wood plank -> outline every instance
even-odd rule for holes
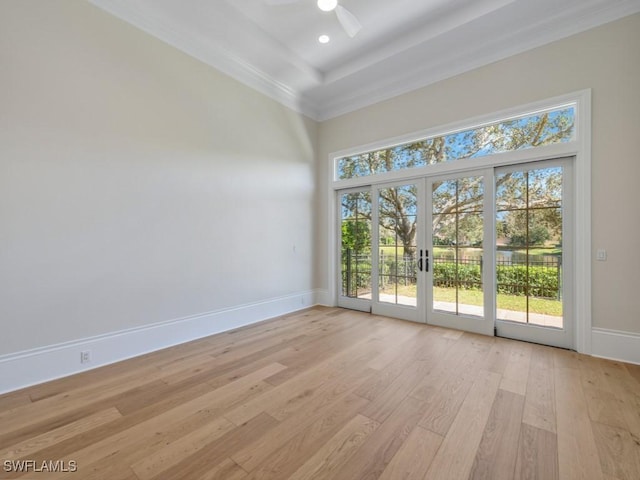
[[[413,343],[415,337],[421,331],[415,326],[411,325],[411,328],[408,326],[401,328],[393,329],[395,330],[388,339],[389,344],[393,348],[388,348],[380,355],[368,363],[368,367],[377,370],[381,371],[385,369],[392,363],[396,362],[400,359],[404,358],[404,353]]]
[[[427,330],[412,338],[409,343],[403,345],[404,354],[386,367],[384,373],[393,373],[393,378],[389,378],[390,382],[383,389],[378,389],[374,396],[371,388],[364,392],[372,401],[362,413],[367,416],[379,422],[383,422],[395,409],[403,399],[414,391],[416,383],[420,383],[439,363],[451,347],[452,342],[444,339]],[[382,387],[382,383],[378,383],[377,387]]]
[[[602,472],[596,447],[580,377],[576,370],[572,368],[554,368],[556,402],[559,473],[561,479],[574,480],[589,478],[595,480],[602,479]]]
[[[463,335],[447,352],[430,373],[422,382],[418,382],[411,395],[426,402],[425,412],[419,426],[441,435],[445,436],[454,420],[478,374],[480,367],[486,363],[486,358],[491,348],[491,342],[476,343],[477,336]]]
[[[554,367],[557,368],[571,369],[575,369],[580,370],[582,361],[581,355],[573,351],[568,350],[559,348],[545,347],[539,347],[541,348],[548,349],[552,354]]]
[[[513,342],[502,338],[496,337],[494,342],[482,366],[485,370],[503,375],[511,357],[511,346]]]
[[[145,377],[140,377],[132,374],[126,381],[120,384],[104,385],[92,386],[66,394],[61,394],[5,411],[0,413],[0,425],[2,425],[2,436],[1,445],[8,434],[16,430],[22,429],[26,426],[53,421],[89,404],[107,398],[156,382],[157,380],[148,381]]]
[[[595,422],[625,429],[627,428],[627,423],[624,416],[624,402],[616,396],[613,392],[604,390],[597,388],[583,388],[590,419]]]
[[[215,466],[195,480],[242,480],[247,477],[248,474],[232,460],[227,458],[218,465]]]
[[[154,480],[177,479],[189,480],[210,474],[212,467],[224,463],[228,458],[236,465],[229,457],[256,437],[260,437],[268,432],[279,423],[265,413],[255,417],[246,423],[231,430],[214,441],[207,444],[201,449],[190,455],[184,457],[179,462],[160,472],[153,478]],[[239,471],[229,464],[227,468],[235,472]]]
[[[219,415],[234,404],[245,395],[251,395],[252,390],[263,379],[285,367],[276,363],[248,375],[220,388],[181,404],[170,410],[135,425],[128,429],[119,431],[112,435],[72,453],[72,457],[80,463],[91,464],[104,458],[124,452],[131,461],[135,461],[137,457],[148,453],[162,447],[166,437],[171,437],[174,432],[179,432],[178,436],[184,435],[183,424],[194,425],[189,420],[199,421],[200,425],[211,423],[212,430],[222,434],[233,429],[235,425]]]
[[[308,370],[325,359],[343,353],[346,347],[350,348],[362,342],[367,342],[371,337],[372,330],[364,325],[344,323],[336,328],[318,333],[313,340],[305,344],[304,348],[298,348],[285,357],[281,358],[281,362],[289,368],[265,380],[273,385],[279,385],[294,377],[300,373]]]
[[[464,333],[463,331],[446,329],[442,336],[449,339],[457,340],[462,337]]]
[[[396,409],[401,402],[408,396],[416,382],[426,375],[428,371],[428,363],[424,361],[416,361],[407,367],[394,381],[390,383],[387,389],[367,405],[361,413],[366,416],[381,423],[387,419]]]
[[[434,391],[433,394],[426,403],[425,412],[419,423],[421,427],[443,436],[447,434],[474,383],[472,376],[466,373],[455,375],[448,375],[445,377],[441,387]]]
[[[359,395],[370,400],[374,400],[388,390],[391,384],[408,368],[415,362],[419,360],[418,357],[422,349],[430,351],[442,349],[448,343],[437,340],[432,334],[429,338],[434,342],[428,342],[428,346],[424,345],[426,337],[417,338],[417,325],[413,325],[410,330],[402,329],[403,333],[410,332],[411,336],[403,335],[398,343],[394,341],[393,331],[385,335],[383,354],[376,356],[373,361],[368,363],[369,368],[379,371],[355,391]]]
[[[352,394],[345,397],[342,401],[335,404],[322,416],[273,451],[268,455],[260,463],[241,462],[232,455],[232,459],[250,473],[247,479],[273,479],[277,480],[287,478],[303,465],[306,460],[316,452],[345,425],[349,419],[355,416],[365,400]]]
[[[518,452],[514,478],[522,480],[559,480],[557,437],[554,433],[523,423],[521,428],[521,432],[518,444]]]
[[[609,377],[617,379],[624,381],[630,380],[632,378],[627,367],[627,364],[617,361],[605,359],[600,359],[601,367],[605,374]]]
[[[612,426],[593,422],[592,424],[596,445],[599,455],[602,471],[606,475],[622,480],[635,480],[640,479],[640,442],[633,438],[627,430]]]
[[[480,371],[473,385],[434,459],[425,478],[436,479],[463,479],[469,476],[497,391],[501,379],[500,375],[492,372]]]
[[[66,480],[75,476],[84,480],[112,480],[117,478],[119,480],[138,480],[138,478],[128,465],[124,464],[114,464],[112,459],[106,458],[100,462],[90,465],[86,465],[78,464],[78,470],[74,473],[53,474],[49,473],[45,475],[48,480],[51,478],[61,478]],[[43,477],[41,473],[38,477],[20,477],[24,480],[37,480]]]
[[[323,398],[319,397],[306,409],[282,422],[265,434],[252,442],[248,442],[244,447],[239,449],[231,455],[232,459],[247,471],[254,470],[279,448],[313,424],[336,412],[349,411],[353,408],[362,408],[368,401],[352,394],[345,394],[331,403],[325,404]]]
[[[640,387],[640,365],[628,364],[624,364],[631,377],[635,379],[635,380],[638,384]]]
[[[426,402],[425,413],[420,423],[423,428],[443,436],[447,433],[473,383],[479,366],[484,364],[487,355],[491,348],[491,342],[477,343],[477,336],[471,335],[462,335],[446,352],[422,381],[417,382],[411,393],[412,396]]]
[[[431,463],[442,443],[443,437],[418,426],[413,429],[405,441],[384,470],[378,480],[422,480],[426,475]]]
[[[147,480],[157,476],[164,477],[171,475],[167,471],[206,448],[212,443],[226,435],[225,443],[229,442],[229,436],[239,427],[231,428],[219,428],[216,422],[211,422],[171,442],[165,442],[166,446],[148,455],[131,465],[132,469],[141,480]],[[278,422],[266,415],[253,418],[251,424],[244,428],[245,432],[251,430],[257,432],[269,429]],[[230,423],[225,418],[218,419],[224,426],[225,422]],[[173,470],[181,471],[181,467]],[[248,440],[245,436],[244,441]]]
[[[290,476],[288,480],[314,480],[331,479],[342,466],[346,463],[365,440],[379,427],[379,423],[361,415],[356,415],[337,433],[330,439],[308,460]]]
[[[0,458],[79,461],[80,477],[86,480],[140,480],[134,469],[146,480],[186,479],[333,478],[430,478],[507,478],[512,467],[513,478],[550,480],[579,478],[615,480],[638,477],[638,447],[640,443],[640,368],[562,350],[427,326],[334,308],[313,308],[178,346],[60,380],[0,396]],[[46,480],[67,478],[63,473],[50,473]],[[19,478],[20,474],[3,472],[2,477]]]
[[[517,456],[517,450],[513,448],[518,442],[522,421],[522,415],[524,407],[524,397],[504,390],[498,390],[495,400],[476,455],[469,479],[477,480],[481,479],[494,480],[510,480],[514,479],[514,473]]]
[[[626,428],[636,440],[640,443],[640,386],[634,379],[620,378],[609,376],[607,379],[607,385],[609,389],[621,403],[616,403],[624,419]]]
[[[556,410],[553,369],[554,363],[553,353],[558,349],[553,349],[536,345],[532,347],[529,375],[526,391],[525,403],[523,415],[523,422],[535,427],[547,430],[552,433],[556,433]]]
[[[436,361],[430,373],[416,384],[410,395],[415,398],[429,402],[438,400],[432,400],[442,389],[445,383],[455,377],[461,376],[473,378],[475,372],[479,370],[492,346],[491,340],[478,343],[476,335],[465,334],[449,346],[444,354]]]
[[[359,375],[359,372],[364,372],[365,364],[353,361],[361,355],[370,356],[373,352],[372,347],[365,340],[345,350],[341,355],[337,355],[319,362],[315,368],[301,373],[287,382],[274,387],[267,396],[260,396],[240,405],[224,415],[230,420],[237,425],[244,423],[254,416],[264,411],[268,412],[277,418],[281,420],[290,412],[293,405],[309,399],[320,389],[326,390],[333,381],[342,381],[349,365],[350,375]],[[284,413],[279,414],[285,405],[289,407]]]
[[[102,466],[118,463],[130,465],[149,452],[153,452],[161,449],[174,438],[169,433],[174,430],[179,430],[179,419],[175,418],[171,423],[162,422],[166,425],[163,429],[160,425],[147,426],[143,424],[87,448],[71,454],[69,458],[73,458],[84,468],[92,468],[97,465]],[[204,425],[208,432],[210,439],[214,440],[237,428],[234,424],[223,418],[215,418]],[[54,479],[65,478],[64,475],[51,475],[47,478]],[[142,449],[137,445],[141,444]]]
[[[424,406],[423,402],[407,396],[398,407],[376,431],[374,435],[370,436],[340,471],[336,472],[334,480],[350,480],[358,478],[378,478],[386,468],[416,425],[422,413]]]
[[[116,408],[112,407],[105,410],[52,430],[14,445],[10,448],[0,452],[0,459],[5,460],[14,460],[22,458],[63,441],[67,439],[83,433],[122,417],[119,411]]]
[[[215,388],[206,383],[184,387],[176,384],[172,390],[156,401],[145,405],[141,405],[139,409],[123,418],[93,430],[88,435],[79,435],[40,452],[47,458],[56,458],[76,452],[85,448],[91,443],[98,443],[121,432],[135,427],[139,424],[150,421],[155,417],[163,414],[211,393]],[[169,430],[165,428],[160,431],[166,431],[164,439],[183,434],[203,424],[219,413],[217,409],[204,408],[199,410],[186,410],[181,422],[174,428]],[[236,397],[228,399],[232,404],[240,403],[272,387],[265,383],[257,382],[249,385],[246,390],[241,390]],[[224,386],[252,373],[241,367],[242,375],[235,373],[219,385]],[[91,412],[93,406],[98,407],[102,402],[86,407],[87,411]],[[256,362],[256,371],[261,369],[262,362]],[[136,449],[143,452],[149,448],[145,443],[143,448]],[[266,369],[264,373],[268,375],[276,370]],[[216,395],[220,395],[225,390],[220,390]],[[117,405],[119,399],[115,397],[114,401]],[[199,404],[191,403],[192,407]],[[78,411],[83,412],[85,407]]]
[[[0,411],[4,411],[16,408],[21,406],[31,404],[31,399],[28,393],[27,389],[17,391],[0,395]]]
[[[607,381],[608,375],[605,374],[602,367],[602,360],[597,358],[584,355],[579,357],[580,377],[582,382],[583,388],[594,388],[604,390],[608,390]]]
[[[506,390],[519,395],[525,396],[529,373],[530,369],[531,355],[532,350],[531,345],[523,342],[512,342],[512,346],[507,364],[504,371],[500,386],[501,390]]]

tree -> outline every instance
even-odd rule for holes
[[[417,229],[417,193],[415,185],[409,185],[405,186],[386,188],[380,191],[379,206],[379,225],[391,235],[396,237],[396,241],[402,245],[404,251],[404,255],[412,257],[415,253],[415,240]]]
[[[394,147],[340,159],[338,175],[342,179],[351,178],[410,168],[425,166],[455,160],[478,157],[501,152],[517,150],[566,141],[574,135],[574,112],[573,107],[503,122],[470,130],[432,138]],[[438,205],[433,217],[433,229],[435,237],[450,236],[452,225],[463,217],[469,217],[470,212],[482,210],[482,181],[480,177],[457,180],[454,191],[452,184],[434,183],[434,201]],[[381,191],[379,202],[380,208],[380,227],[396,237],[407,253],[415,253],[417,195],[414,186],[388,188]],[[528,185],[529,196],[537,188],[541,191],[557,191],[561,178],[560,174],[549,175],[532,185]],[[497,189],[508,183],[513,174],[504,174],[497,179]],[[348,200],[342,204],[347,211],[356,205]],[[505,201],[515,199],[517,185],[510,185],[514,193],[511,198],[505,197]],[[550,223],[551,230],[559,228]],[[371,211],[366,214],[371,220]],[[553,231],[550,238],[558,234]],[[543,194],[540,201],[544,201]]]
[[[498,213],[498,231],[500,235],[508,239],[511,246],[523,246],[543,245],[552,238],[561,242],[562,228],[562,171],[559,167],[534,169],[524,172],[519,172],[497,177],[500,185],[496,192]]]
[[[371,245],[371,232],[370,221],[364,220],[359,220],[343,219],[342,226],[342,248],[349,250],[356,254],[370,251]]]

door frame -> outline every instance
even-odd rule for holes
[[[569,300],[563,303],[563,329],[560,330],[528,323],[524,324],[498,319],[496,310],[495,319],[496,335],[503,337],[563,348],[573,349],[575,345],[575,332],[577,320],[573,303],[575,282],[574,276],[575,270],[574,265],[575,261],[574,250],[575,241],[574,226],[575,213],[574,196],[574,173],[575,157],[564,157],[548,160],[495,168],[496,175],[503,172],[541,169],[558,166],[563,167],[562,196],[562,246],[563,250],[562,261],[562,295]],[[494,222],[496,216],[497,208],[494,212]],[[496,247],[494,242],[494,252]]]
[[[570,156],[575,156],[574,175],[574,202],[575,208],[574,239],[574,284],[575,347],[578,352],[588,354],[592,353],[591,257],[591,89],[571,93],[432,128],[364,144],[355,142],[355,146],[332,151],[326,156],[327,210],[326,228],[325,242],[328,259],[326,272],[320,264],[320,276],[326,275],[327,289],[318,290],[318,303],[335,306],[338,302],[337,274],[339,270],[339,247],[336,226],[336,192],[347,188],[413,178],[423,176],[426,169],[434,175],[530,162]],[[485,157],[462,160],[408,170],[390,172],[374,176],[342,180],[337,179],[335,167],[337,159],[347,156],[412,142],[422,139],[492,123],[546,109],[554,108],[570,103],[575,105],[575,135],[573,140],[563,143],[501,153]]]
[[[336,282],[337,296],[335,306],[366,312],[371,312],[372,301],[362,298],[347,297],[340,294],[342,287],[341,282]],[[372,191],[370,184],[364,186],[335,191],[334,196],[336,197],[335,208],[336,222],[341,223],[342,215],[342,204],[338,197],[344,194],[359,193],[367,190]],[[341,229],[337,228],[336,231],[337,238],[336,239],[337,249],[336,259],[337,263],[336,274],[342,275],[341,269],[342,265],[341,238]],[[373,235],[373,223],[374,219],[372,217],[371,222]],[[372,262],[374,257],[372,244]],[[372,279],[372,297],[373,295],[373,277]],[[371,205],[373,215],[373,201]],[[373,274],[373,263],[372,265],[372,276]]]
[[[495,309],[495,297],[493,293],[495,289],[495,253],[493,247],[495,236],[495,215],[488,215],[493,212],[494,196],[494,168],[489,168],[483,169],[426,177],[425,182],[426,209],[423,222],[425,230],[424,245],[430,250],[431,262],[431,268],[425,274],[425,290],[424,315],[428,324],[457,329],[491,336],[494,335]],[[485,215],[483,223],[483,270],[482,274],[483,292],[483,307],[484,313],[482,318],[467,315],[453,314],[438,311],[433,309],[433,267],[434,263],[432,217],[433,211],[432,186],[434,182],[442,180],[453,180],[472,176],[483,176],[483,211]]]
[[[420,242],[424,237],[424,178],[414,178],[407,181],[399,181],[388,183],[373,184],[371,188],[372,208],[372,250],[374,250],[372,257],[372,291],[371,313],[425,324],[423,307],[424,303],[424,278],[420,271],[416,271],[416,307],[411,306],[379,301],[379,263],[380,257],[379,252],[380,248],[379,209],[379,191],[386,188],[398,187],[415,184],[417,189],[416,196],[416,218],[417,224],[416,239],[417,249],[421,248]]]
[[[383,183],[336,191],[336,196],[352,193],[369,191],[371,203],[371,299],[354,298],[338,295],[338,306],[415,322],[455,329],[491,336],[495,335],[503,337],[565,348],[574,348],[575,319],[573,306],[574,274],[573,245],[574,241],[573,168],[575,160],[572,156],[517,164],[456,172],[443,175],[431,175],[388,183]],[[524,324],[498,319],[496,303],[497,288],[496,267],[496,176],[503,172],[542,169],[556,166],[563,167],[562,201],[563,221],[563,265],[562,274],[563,296],[567,301],[563,302],[563,329],[558,330],[532,324]],[[461,314],[453,314],[433,309],[433,275],[435,262],[433,238],[433,184],[439,181],[454,180],[471,176],[483,177],[483,267],[482,274],[483,296],[483,317]],[[416,248],[427,253],[423,263],[431,267],[416,270],[416,307],[379,301],[380,248],[379,207],[380,190],[408,185],[416,185]]]

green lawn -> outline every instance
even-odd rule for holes
[[[562,247],[551,247],[549,248],[529,248],[529,255],[558,255],[562,254]],[[383,246],[379,246],[384,255],[393,257],[394,255],[402,256],[404,250],[402,246],[395,247],[393,246]],[[435,246],[433,248],[432,256],[435,257],[447,256],[447,254],[452,255],[453,247]],[[499,248],[498,251],[510,251],[514,253],[519,253],[523,254],[527,253],[526,249],[521,249]],[[482,252],[482,248],[464,247],[464,251],[468,254],[471,252],[478,252],[478,256]]]
[[[529,255],[562,255],[562,247],[553,247],[545,248],[539,247],[541,248],[529,248]],[[499,248],[498,251],[511,251],[517,253],[526,254],[527,250],[523,248],[521,249]]]
[[[529,297],[529,312],[557,316],[562,316],[562,302],[557,300],[543,299],[541,298]],[[526,297],[499,293],[497,300],[497,308],[506,310],[517,311],[525,311],[526,307]],[[483,292],[478,290],[467,290],[461,289],[459,292],[459,303],[463,304],[480,306],[483,305]],[[456,292],[454,288],[449,288],[435,287],[434,292],[434,301],[450,302],[454,303],[456,299]],[[398,294],[406,296],[415,297],[416,293],[416,285],[402,286],[398,286]],[[388,289],[383,293],[394,293],[393,289]]]
[[[529,297],[529,312],[556,316],[562,316],[562,302],[557,300],[543,299],[541,298]],[[526,311],[526,297],[499,293],[497,297],[497,308],[506,310],[517,311]],[[461,289],[459,292],[459,303],[470,305],[483,305],[483,292],[478,290],[467,290]],[[436,287],[434,290],[434,298],[436,301],[455,302],[455,289]]]

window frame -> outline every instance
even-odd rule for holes
[[[405,172],[413,170],[427,171],[431,171],[433,167],[440,164],[432,164],[420,166],[401,168],[394,170],[349,178],[339,178],[339,162],[346,158],[380,152],[384,150],[407,146],[424,141],[432,140],[436,138],[446,138],[450,136],[506,123],[511,121],[522,120],[548,113],[558,112],[570,108],[574,109],[574,126],[572,134],[572,139],[547,145],[555,145],[563,143],[569,143],[575,141],[577,134],[577,128],[575,120],[577,116],[577,102],[574,101],[508,117],[502,118],[498,120],[488,121],[468,127],[463,128],[451,129],[443,132],[421,136],[409,141],[396,143],[391,145],[387,144],[382,147],[334,157],[334,181],[344,181],[359,178],[368,178],[395,172]],[[494,156],[506,153],[534,149],[543,148],[540,146],[531,146],[515,150],[509,150],[470,157],[453,158],[441,163],[446,164],[456,162],[463,162],[468,161],[477,164],[479,159],[489,156]]]
[[[338,299],[336,266],[339,259],[339,239],[336,230],[336,209],[337,197],[342,190],[386,183],[408,181],[421,177],[442,175],[526,163],[571,156],[575,156],[574,175],[575,233],[574,266],[574,276],[576,283],[574,290],[575,320],[575,345],[578,352],[590,354],[592,349],[591,270],[591,88],[456,122],[348,148],[330,153],[328,157],[328,207],[327,244],[329,257],[327,303],[335,307]],[[445,135],[566,107],[571,105],[575,107],[575,129],[573,139],[566,142],[470,158],[348,179],[337,179],[337,161],[342,158],[419,141],[428,138]]]

